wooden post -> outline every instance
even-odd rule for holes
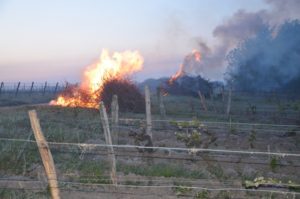
[[[0,96],[2,94],[2,90],[4,86],[4,82],[1,82],[0,89]]]
[[[225,95],[224,86],[222,86],[222,100],[224,103],[225,99]]]
[[[226,115],[229,116],[231,108],[231,102],[232,92],[232,88],[230,85],[228,93],[228,99],[227,106]]]
[[[19,81],[16,89],[15,96],[17,96],[19,91],[20,83]]]
[[[32,82],[30,90],[30,93],[29,94],[31,95],[33,90],[34,84],[34,82]]]
[[[207,108],[205,100],[205,95],[204,97],[199,89],[198,94],[200,98],[201,104],[204,111],[207,111]]]
[[[111,110],[112,124],[112,143],[114,144],[118,144],[118,130],[119,116],[119,112],[118,97],[117,95],[113,95],[111,106]]]
[[[58,91],[59,82],[57,82],[55,88],[54,92],[56,95],[57,89]]]
[[[28,111],[28,112],[30,119],[31,126],[37,143],[42,160],[44,167],[48,180],[49,185],[52,198],[53,199],[60,199],[60,194],[58,186],[57,177],[54,163],[51,152],[48,145],[47,141],[46,141],[40,126],[36,111],[34,110],[33,110]]]
[[[151,138],[152,140],[152,130],[151,113],[151,107],[150,94],[149,87],[147,86],[145,86],[145,97],[146,113],[146,132]]]
[[[108,151],[108,155],[110,159],[111,163],[111,168],[112,166],[111,173],[111,179],[113,184],[116,185],[117,185],[116,165],[116,161],[114,151],[112,144],[112,142],[109,125],[106,109],[104,104],[101,100],[99,107],[100,117],[104,133],[106,142],[107,145],[111,145],[108,147],[107,146]]]
[[[156,88],[159,90],[157,92],[159,104],[160,114],[161,118],[164,119],[166,118],[166,113],[163,101],[162,88],[160,87]]]
[[[45,95],[46,90],[47,86],[47,82],[45,82],[43,90],[43,95]]]

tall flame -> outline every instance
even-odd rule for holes
[[[104,49],[101,54],[99,60],[95,63],[87,67],[83,74],[82,83],[78,86],[73,86],[67,89],[66,91],[59,95],[57,99],[50,102],[51,105],[56,105],[74,107],[80,107],[97,108],[99,104],[99,99],[101,99],[101,90],[103,89],[103,85],[108,81],[112,79],[120,79],[125,78],[130,75],[142,69],[143,62],[143,58],[138,51],[115,52],[110,56],[109,51]]]
[[[188,72],[186,71],[185,70],[185,66],[191,62],[200,62],[201,60],[201,53],[197,50],[194,49],[191,54],[188,54],[185,58],[183,64],[181,64],[179,70],[175,73],[177,74],[172,75],[168,82],[170,83],[168,84],[173,84],[174,81],[183,76]]]

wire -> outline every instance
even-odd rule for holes
[[[199,186],[190,186],[170,185],[132,185],[120,184],[116,185],[112,184],[94,183],[84,183],[78,182],[62,181],[58,181],[59,184],[63,186],[68,185],[76,185],[77,190],[78,189],[77,185],[78,186],[101,187],[114,187],[115,189],[120,188],[136,188],[157,189],[161,189],[172,188],[170,189],[179,188],[184,188],[197,190],[214,191],[219,191],[240,192],[246,192],[267,193],[271,193],[287,195],[287,194],[296,195],[300,195],[300,193],[296,192],[288,191],[282,191],[266,189],[255,189],[235,188],[230,187],[228,188],[224,187],[218,188],[211,188]],[[42,189],[32,188],[23,188],[17,187],[19,188],[0,187],[6,189],[20,189],[25,190],[23,189],[36,190],[40,190]],[[72,188],[67,189],[64,187],[59,187],[59,189],[66,190],[72,190]],[[96,190],[91,191],[95,193]],[[114,193],[119,193],[115,191],[114,191]],[[32,181],[35,182],[37,181]]]
[[[122,148],[126,148],[147,149],[153,149],[169,151],[171,150],[176,151],[183,151],[195,153],[200,152],[204,152],[225,153],[238,154],[259,155],[266,155],[271,156],[269,155],[275,156],[286,157],[290,156],[291,157],[300,157],[300,154],[288,153],[271,152],[257,151],[252,151],[232,150],[217,149],[199,148],[191,148],[171,147],[167,147],[147,146],[127,145],[117,145],[97,144],[77,143],[56,142],[48,142],[48,144],[57,145],[66,145],[84,147],[107,147]],[[0,138],[0,140],[5,141],[29,142],[35,143],[37,142],[32,140],[18,139],[4,138]]]
[[[276,127],[295,127],[300,128],[300,126],[298,125],[293,125],[279,124],[275,124],[257,123],[246,123],[234,122],[230,122],[212,121],[200,121],[201,123],[206,124],[215,124],[236,125],[240,125],[257,126],[266,126],[271,127],[269,126]],[[158,119],[154,119],[151,121],[156,122],[194,122],[194,121],[189,119],[185,120],[174,120],[168,119],[164,120]],[[124,121],[145,121],[145,119],[139,118],[119,118],[119,120]]]

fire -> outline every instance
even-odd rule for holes
[[[169,80],[169,84],[173,84],[174,81],[182,76],[184,76],[185,73],[183,69],[183,63],[182,65],[181,63],[180,68],[176,73],[177,74],[172,75],[170,79]]]
[[[180,69],[177,71],[175,75],[171,76],[171,78],[169,80],[169,84],[173,84],[174,81],[183,76],[186,74],[185,67],[186,63],[193,62],[193,61],[196,62],[200,62],[201,60],[201,53],[197,50],[194,49],[191,54],[187,55],[184,60],[184,63],[180,65]]]
[[[194,57],[194,59],[198,62],[200,62],[201,58],[201,53],[197,50],[194,49],[192,52],[192,57]]]
[[[97,108],[99,105],[99,99],[101,99],[101,93],[104,83],[112,79],[121,79],[125,78],[134,73],[142,69],[143,62],[143,58],[138,51],[115,52],[111,56],[107,50],[103,50],[99,59],[97,62],[87,67],[84,72],[80,86],[72,86],[68,88],[59,95],[57,99],[50,102],[51,105],[56,105],[74,107],[78,107]]]

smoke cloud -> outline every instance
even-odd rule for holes
[[[229,64],[228,71],[229,79],[237,89],[249,91],[268,91],[273,90],[292,91],[296,91],[300,89],[300,30],[300,20],[295,20],[286,22],[277,28],[276,34],[274,37],[269,26],[257,33],[255,37],[246,40],[228,54],[228,60]]]
[[[226,58],[229,52],[231,51],[244,41],[256,37],[261,32],[267,29],[271,31],[273,35],[277,33],[280,26],[287,20],[300,19],[300,1],[296,0],[264,0],[270,7],[270,9],[263,9],[256,12],[249,12],[245,10],[239,10],[231,17],[216,27],[213,32],[213,36],[218,40],[218,45],[210,47],[203,41],[198,41],[198,48],[202,55],[201,64],[194,65],[197,68],[183,68],[188,74],[190,69],[193,74],[195,71],[199,74],[203,74],[206,78],[217,79],[223,79],[225,73],[228,65],[227,59]]]

